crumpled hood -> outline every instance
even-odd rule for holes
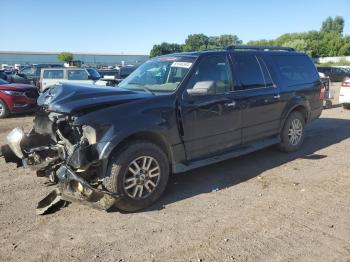
[[[132,91],[116,87],[110,87],[91,85],[75,84],[64,83],[52,87],[40,95],[38,99],[38,105],[43,107],[51,111],[70,114],[94,108],[101,108],[125,103],[141,99],[145,99],[153,96],[154,95],[143,92]]]

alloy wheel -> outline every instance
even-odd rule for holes
[[[301,140],[303,133],[303,126],[300,120],[296,118],[291,122],[291,123],[288,134],[289,142],[292,144],[290,145],[296,146]]]
[[[124,190],[126,194],[130,197],[134,199],[142,199],[146,198],[151,194],[152,194],[157,187],[159,183],[161,174],[160,166],[156,159],[150,156],[142,156],[133,160],[129,165],[125,175],[124,184]]]

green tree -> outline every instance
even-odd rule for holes
[[[168,43],[164,42],[159,45],[154,45],[151,51],[150,52],[150,57],[153,57],[167,54],[181,52],[182,50],[182,49],[181,45],[174,43]]]
[[[203,34],[190,34],[192,35],[188,35],[187,40],[186,38],[185,43],[183,46],[183,51],[187,52],[188,51],[196,51],[201,50],[208,49],[209,43],[209,37]]]
[[[243,41],[239,39],[237,35],[223,34],[225,35],[220,35],[218,38],[218,43],[217,43],[219,47],[222,47],[234,45],[240,45],[244,42]]]
[[[214,48],[221,48],[232,45],[239,45],[243,43],[236,35],[226,34],[218,36],[209,36],[209,37],[203,34],[194,34],[188,36],[183,47],[183,51],[195,51]]]
[[[303,39],[296,39],[288,41],[283,44],[284,47],[289,47],[293,48],[298,51],[306,52],[307,50],[307,42]]]
[[[62,53],[58,54],[58,57],[57,55],[58,60],[68,63],[74,60],[74,55],[72,53],[68,52],[60,52]]]
[[[321,28],[321,32],[336,32],[340,34],[344,33],[343,32],[345,22],[343,18],[343,17],[338,16],[333,19],[332,17],[328,17],[327,19],[323,21]]]
[[[247,42],[247,45],[260,46],[273,46],[275,45],[275,41],[274,40],[270,40],[263,39],[259,40],[254,40]]]

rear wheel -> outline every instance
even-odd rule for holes
[[[281,132],[281,142],[279,146],[280,150],[281,150],[285,152],[293,152],[299,149],[301,146],[303,142],[305,134],[305,119],[303,115],[299,112],[298,111],[294,111],[289,115]]]
[[[0,101],[0,118],[6,118],[9,114],[10,113],[8,108],[5,102],[1,100]]]
[[[153,203],[161,196],[165,189],[169,178],[169,164],[168,159],[164,152],[156,145],[145,141],[140,141],[129,144],[121,150],[117,151],[112,157],[109,172],[109,176],[105,178],[105,185],[109,190],[118,194],[122,197],[116,200],[114,205],[121,210],[129,212],[136,211],[148,207]]]

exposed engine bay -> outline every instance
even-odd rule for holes
[[[1,154],[7,162],[17,163],[17,167],[25,166],[34,169],[39,177],[47,177],[51,183],[57,184],[57,188],[39,203],[37,209],[37,214],[43,214],[52,206],[56,204],[60,201],[78,201],[100,209],[106,210],[112,206],[118,195],[107,190],[103,184],[104,174],[101,160],[97,148],[101,145],[97,142],[99,134],[96,129],[87,125],[74,125],[75,117],[65,114],[50,112],[41,109],[35,116],[33,128],[26,134],[19,127],[12,130],[7,137],[7,145],[1,147]]]

